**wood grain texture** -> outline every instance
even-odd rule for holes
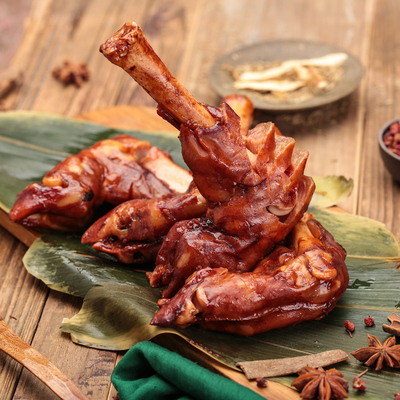
[[[133,129],[153,131],[160,131],[175,132],[177,136],[180,132],[156,114],[156,109],[152,107],[128,106],[120,106],[116,107],[111,107],[104,109],[91,111],[77,116],[75,119],[88,121],[97,123],[114,128],[125,129]]]
[[[200,102],[218,105],[221,98],[209,87],[208,72],[217,58],[240,47],[267,40],[291,38],[320,41],[339,46],[360,58],[365,68],[365,76],[358,90],[347,98],[328,106],[303,112],[273,114],[257,111],[256,122],[271,120],[286,134],[295,138],[298,146],[311,152],[306,173],[313,175],[344,175],[355,180],[354,194],[340,207],[382,221],[400,239],[399,186],[391,179],[380,160],[376,138],[380,126],[386,121],[400,116],[398,70],[400,52],[397,23],[400,5],[397,0],[268,0],[264,1],[254,0],[131,0],[72,0],[65,2],[54,0],[0,0],[0,16],[5,9],[8,18],[0,17],[0,29],[7,29],[10,41],[6,46],[0,39],[0,68],[7,65],[25,72],[23,85],[3,100],[3,107],[60,114],[127,128],[170,130],[170,126],[154,115],[154,102],[131,78],[107,61],[98,51],[99,46],[126,21],[135,21],[140,24],[153,47],[170,70],[194,96]],[[72,317],[80,307],[80,300],[50,291],[26,272],[21,261],[27,247],[0,227],[0,314],[16,333],[56,364],[90,399],[111,400],[115,392],[110,383],[110,376],[119,355],[75,345],[57,329],[63,317]],[[5,400],[54,398],[37,380],[8,357],[0,353],[0,398]],[[87,62],[91,79],[80,88],[62,85],[52,77],[51,71],[66,59],[75,62]],[[142,109],[133,109],[127,106],[151,107]],[[24,242],[28,245],[33,237],[28,237]]]
[[[66,376],[47,359],[24,341],[17,335],[11,329],[0,316],[0,349],[20,363],[37,377],[60,398],[66,400],[88,400]]]
[[[73,344],[68,335],[61,333],[58,329],[64,317],[70,318],[78,312],[82,304],[82,300],[62,293],[51,291],[44,307],[37,331],[31,345],[52,362],[90,399],[106,399],[110,388],[110,377],[115,364],[116,352],[101,351]],[[24,369],[15,394],[15,398],[23,400],[57,399],[58,397],[28,372]]]
[[[8,68],[10,61],[16,53],[24,32],[24,22],[29,14],[31,4],[31,0],[16,0],[12,1],[4,1],[0,2],[0,72]]]
[[[357,213],[376,219],[384,223],[400,239],[400,184],[394,182],[390,174],[386,171],[378,151],[377,137],[380,127],[388,121],[400,116],[399,90],[400,62],[399,37],[396,33],[396,21],[400,11],[400,3],[394,0],[379,0],[374,8],[371,29],[371,36],[370,51],[366,62],[369,66],[367,76],[366,109],[365,128],[363,132],[362,147],[362,157],[360,165],[360,187]]]

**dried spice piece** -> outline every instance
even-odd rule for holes
[[[304,399],[312,399],[317,398],[320,400],[328,400],[332,398],[339,399],[348,398],[348,382],[343,378],[343,374],[334,368],[327,370],[327,371],[320,367],[317,369],[310,367],[306,367],[298,372],[299,376],[291,385],[301,392],[301,397]]]
[[[391,325],[384,324],[382,325],[382,329],[386,332],[390,334],[392,334],[396,336],[400,336],[400,318],[396,313],[392,313],[391,315],[386,318],[391,322]]]
[[[19,70],[11,68],[0,73],[0,99],[6,98],[10,93],[18,88],[22,84],[23,80],[23,73]]]
[[[80,88],[83,82],[89,80],[89,72],[86,64],[84,63],[76,64],[72,64],[70,61],[66,60],[63,65],[55,68],[52,72],[53,76],[60,81],[66,85],[73,84]]]
[[[342,78],[344,74],[344,70],[342,65],[348,57],[345,53],[332,53],[321,57],[306,59],[295,59],[282,61],[266,62],[258,62],[254,64],[245,64],[235,68],[228,66],[224,67],[231,72],[234,80],[233,85],[235,89],[251,91],[253,95],[274,103],[297,103],[302,102],[333,88]]]
[[[368,372],[368,368],[354,378],[353,381],[353,388],[358,390],[359,391],[365,391],[366,389],[366,382],[361,380],[361,376]]]
[[[347,320],[344,322],[344,326],[348,333],[349,333],[350,337],[352,337],[352,331],[353,333],[355,329],[355,325],[348,320]]]
[[[364,321],[365,325],[368,327],[370,327],[375,326],[375,322],[371,315],[368,316],[370,317],[365,318]]]
[[[390,151],[398,156],[400,156],[400,121],[397,121],[390,125],[388,129],[384,134],[382,138],[385,145],[388,149]]]
[[[376,365],[375,369],[378,370],[382,369],[383,366],[386,365],[392,368],[400,368],[400,345],[396,345],[396,340],[395,336],[388,338],[382,346],[381,342],[374,336],[368,334],[368,346],[351,353],[355,358],[363,363],[368,366]]]
[[[247,379],[251,380],[260,377],[270,377],[283,376],[295,373],[303,368],[307,366],[312,366],[315,368],[324,367],[344,361],[349,359],[347,353],[340,349],[332,350],[305,356],[292,357],[277,359],[251,361],[236,363],[243,371]]]
[[[262,388],[266,388],[267,386],[267,381],[263,378],[257,378],[256,381],[258,387]]]
[[[353,381],[353,388],[358,390],[361,391],[365,391],[366,389],[366,382],[361,380],[361,378],[357,378],[356,376]]]

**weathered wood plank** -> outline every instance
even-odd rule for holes
[[[26,247],[2,228],[0,228],[0,251],[1,257],[0,280],[0,314],[7,323],[12,329],[16,333],[26,342],[31,343],[35,333],[49,289],[41,282],[32,277],[24,268],[21,260],[26,250]],[[22,369],[20,365],[18,364],[8,356],[1,352],[0,355],[0,397],[5,400],[12,398],[17,383]]]
[[[386,170],[380,157],[377,138],[378,132],[381,126],[388,121],[400,116],[399,89],[399,80],[398,82],[400,60],[399,43],[399,36],[397,32],[397,18],[400,12],[400,3],[395,0],[378,0],[375,6],[370,38],[370,53],[367,61],[368,67],[366,103],[367,104],[366,115],[367,115],[363,140],[360,186],[359,203],[358,213],[373,218],[385,223],[388,228],[400,239],[400,215],[399,211],[400,199],[400,185],[394,182],[391,176]]]
[[[111,374],[115,364],[116,352],[100,351],[71,343],[70,336],[60,332],[59,327],[64,317],[71,317],[77,313],[83,300],[51,290],[45,305],[32,345],[36,349],[55,365],[90,399],[106,399],[109,391]],[[55,395],[36,378],[25,369],[21,377],[14,398],[27,400],[58,399]]]
[[[16,53],[24,32],[24,23],[30,11],[32,0],[15,0],[13,1],[4,1],[0,2],[0,71],[7,68],[15,54]]]
[[[28,229],[22,226],[11,221],[6,212],[0,209],[0,225],[13,235],[14,237],[19,239],[22,243],[29,247],[33,242],[40,234],[36,232]]]

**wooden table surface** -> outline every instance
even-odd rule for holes
[[[381,221],[400,239],[399,187],[384,168],[378,152],[377,133],[382,124],[400,115],[400,72],[395,67],[400,64],[400,36],[398,32],[400,5],[398,0],[184,0],[68,0],[0,0],[0,71],[21,70],[24,76],[23,85],[0,101],[4,109],[33,110],[74,117],[81,114],[116,105],[155,106],[148,95],[122,71],[108,62],[98,51],[99,46],[126,21],[135,21],[140,24],[153,47],[170,70],[199,101],[218,106],[220,99],[210,86],[207,74],[214,61],[224,54],[240,47],[267,40],[292,38],[323,42],[340,46],[360,59],[365,69],[364,77],[358,90],[341,101],[311,111],[276,114],[258,113],[257,119],[274,121],[284,134],[295,138],[298,146],[311,152],[306,172],[310,175],[342,175],[354,179],[355,189],[351,197],[340,205],[344,210]],[[91,349],[73,344],[68,336],[59,332],[59,324],[64,317],[72,317],[80,308],[81,300],[51,290],[26,272],[21,261],[27,247],[4,229],[0,227],[0,314],[17,334],[52,361],[92,400],[112,399],[115,393],[110,384],[110,376],[117,359],[117,353]],[[1,400],[18,399],[40,400],[57,398],[36,378],[7,356],[0,354],[0,396]],[[51,70],[65,60],[88,63],[91,79],[80,88],[72,86],[64,87],[52,77]]]

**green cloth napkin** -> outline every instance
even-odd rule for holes
[[[168,400],[176,399],[187,400],[191,399],[208,400],[260,400],[264,398],[251,390],[233,381],[213,373],[189,360],[152,342],[145,341],[137,344],[128,351],[117,365],[112,373],[111,380],[117,391],[120,400]]]

